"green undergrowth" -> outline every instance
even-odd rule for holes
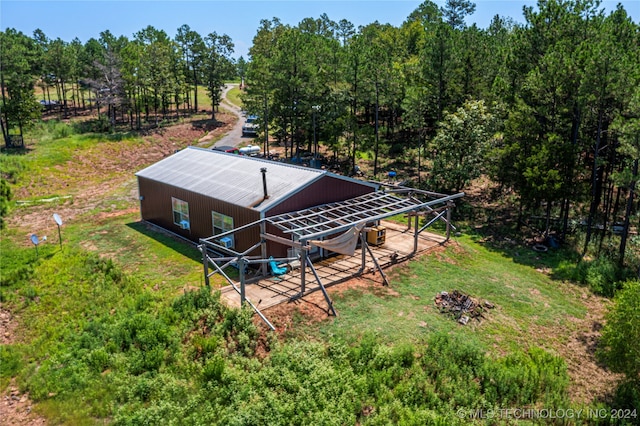
[[[4,385],[14,376],[22,390],[29,391],[37,410],[54,423],[80,425],[107,422],[119,425],[156,424],[274,424],[301,425],[314,424],[411,425],[468,423],[459,413],[499,407],[569,407],[567,367],[561,358],[537,347],[512,350],[503,355],[490,354],[485,342],[441,329],[406,339],[390,339],[370,330],[356,335],[335,335],[321,339],[292,338],[279,341],[274,333],[260,336],[249,310],[230,309],[220,302],[220,294],[205,287],[170,297],[150,289],[150,283],[134,273],[126,273],[113,261],[82,250],[44,248],[36,259],[32,250],[11,245],[3,240],[2,291],[4,302],[21,320],[15,345],[4,345],[0,351],[0,379]]]

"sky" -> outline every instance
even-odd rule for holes
[[[229,35],[235,46],[233,56],[248,58],[248,51],[262,19],[279,18],[283,24],[296,25],[305,18],[318,18],[325,12],[334,22],[345,18],[357,27],[375,22],[399,27],[422,2],[414,0],[328,0],[321,1],[303,0],[184,0],[145,0],[141,1],[119,0],[102,1],[94,0],[61,1],[53,0],[40,1],[32,0],[0,0],[0,29],[13,28],[31,37],[35,29],[41,29],[49,39],[59,38],[68,42],[77,37],[84,44],[89,38],[98,38],[101,31],[108,30],[117,37],[123,35],[132,40],[135,33],[150,25],[166,32],[172,39],[180,26],[186,24],[203,37],[212,32]],[[475,23],[482,28],[486,28],[496,14],[512,18],[517,22],[523,22],[522,9],[524,5],[535,6],[536,0],[475,0],[476,12],[467,19],[468,24]],[[640,0],[604,0],[601,6],[608,12],[615,9],[617,3],[622,3],[625,9],[635,22],[640,22]],[[446,0],[434,0],[439,5],[443,6]]]

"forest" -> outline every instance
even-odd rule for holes
[[[232,59],[233,44],[229,37],[213,32],[204,37],[183,24],[172,41],[163,30],[148,27],[136,33],[133,40],[114,36],[107,30],[88,42],[50,40],[39,30],[30,37],[10,29],[2,33],[3,135],[7,144],[40,117],[42,108],[33,92],[39,86],[47,109],[57,109],[63,119],[82,109],[97,108],[97,130],[107,130],[118,122],[125,122],[133,129],[199,110],[197,86],[203,85],[214,106],[219,104],[224,79],[239,77],[246,81],[245,108],[260,117],[261,140],[290,147],[289,157],[299,156],[301,144],[308,151],[320,150],[351,159],[344,172],[353,173],[360,153],[372,156],[371,177],[378,179],[386,159],[408,155],[413,167],[402,174],[409,183],[439,191],[458,191],[483,174],[499,186],[498,197],[509,193],[517,207],[516,220],[519,224],[528,216],[544,216],[544,233],[554,229],[562,241],[576,222],[585,230],[582,253],[603,251],[600,236],[623,226],[616,263],[624,266],[629,227],[637,224],[634,196],[637,168],[640,57],[638,26],[621,6],[606,16],[596,0],[542,1],[535,7],[524,8],[525,25],[516,24],[509,18],[496,16],[487,30],[465,25],[464,18],[476,8],[470,1],[452,0],[442,9],[429,0],[421,4],[399,28],[375,23],[358,28],[346,20],[336,22],[323,15],[319,19],[307,18],[294,27],[282,24],[277,18],[262,21],[250,50],[250,61]]]
[[[3,236],[0,302],[25,321],[24,341],[0,346],[0,389],[16,380],[53,422],[69,424],[343,424],[467,424],[456,412],[507,407],[607,410],[602,423],[635,424],[640,403],[640,218],[637,193],[640,155],[640,27],[621,6],[606,14],[598,0],[543,0],[523,9],[524,24],[497,14],[487,29],[464,23],[476,6],[468,0],[448,0],[444,6],[426,0],[397,27],[376,22],[356,28],[350,21],[308,17],[294,26],[274,18],[261,21],[247,58],[233,59],[234,41],[213,31],[204,37],[183,24],[172,40],[165,31],[148,25],[129,39],[106,30],[88,41],[50,39],[39,29],[30,36],[10,28],[0,33],[0,119],[5,145],[1,159],[0,214]],[[360,173],[373,180],[386,180],[392,171],[404,185],[437,192],[466,192],[453,217],[460,226],[460,247],[427,258],[395,274],[402,297],[415,293],[409,276],[430,277],[423,268],[444,257],[442,285],[458,280],[458,267],[470,269],[469,285],[478,291],[493,291],[489,269],[528,295],[533,287],[555,313],[523,315],[521,307],[497,290],[493,296],[505,306],[505,330],[493,323],[480,338],[465,331],[449,331],[437,320],[420,338],[395,341],[370,330],[351,333],[337,325],[309,325],[302,314],[296,315],[298,330],[266,337],[247,312],[226,308],[215,291],[154,291],[148,289],[183,279],[180,263],[153,245],[153,259],[169,258],[161,278],[110,247],[114,261],[86,250],[41,247],[42,255],[31,261],[33,248],[19,242],[20,232],[6,225],[13,215],[29,213],[12,196],[65,163],[47,150],[54,146],[70,158],[61,142],[87,150],[99,142],[133,147],[154,131],[195,119],[218,123],[223,85],[231,80],[241,83],[243,108],[258,119],[257,143],[285,149],[282,160],[300,164],[303,153],[319,154],[327,168],[349,175]],[[523,345],[529,327],[575,327],[562,315],[589,316],[580,300],[595,297],[609,311],[597,352],[597,360],[622,377],[607,398],[577,401],[568,394],[572,377],[564,360],[544,338]],[[126,248],[124,234],[141,228],[128,222],[111,243]],[[94,234],[87,216],[87,227],[72,228],[78,241]],[[25,162],[41,145],[44,155],[32,170]],[[349,321],[348,307],[369,296],[356,293],[356,302],[338,298]],[[96,226],[109,236],[116,225],[105,220]],[[614,409],[628,409],[635,417],[616,418]],[[538,270],[550,271],[548,281],[529,275]],[[545,247],[543,255],[530,250],[532,244]]]

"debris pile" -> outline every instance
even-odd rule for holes
[[[470,319],[474,318],[480,321],[480,318],[484,318],[485,309],[493,309],[495,306],[487,300],[481,303],[467,295],[457,290],[450,291],[452,292],[443,291],[435,296],[435,303],[441,312],[452,316],[461,324],[466,325]]]

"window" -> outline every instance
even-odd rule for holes
[[[234,227],[233,222],[233,218],[217,212],[213,211],[212,212],[213,235],[217,235],[232,230]],[[233,235],[228,235],[221,240],[226,240],[226,246],[229,248],[233,248],[235,244],[234,237]]]
[[[188,203],[184,201],[172,197],[172,204],[174,224],[178,225],[183,229],[190,229],[189,212]]]

